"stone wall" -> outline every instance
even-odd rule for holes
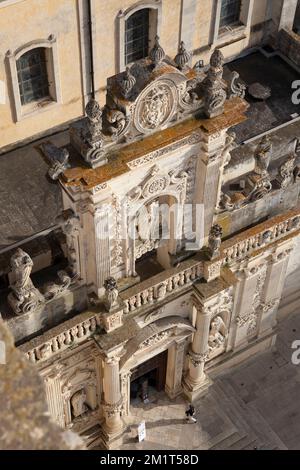
[[[282,29],[279,34],[278,42],[280,51],[296,64],[298,66],[300,66],[300,36],[292,31],[287,29]]]
[[[30,338],[34,335],[40,334],[50,328],[52,328],[59,323],[65,321],[76,313],[82,312],[87,306],[86,286],[79,286],[62,294],[53,300],[46,302],[39,310],[11,318],[7,323],[17,343]]]

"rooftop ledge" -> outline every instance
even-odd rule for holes
[[[169,128],[157,132],[138,141],[129,144],[118,151],[112,151],[108,156],[108,163],[102,166],[93,169],[85,167],[83,163],[79,166],[66,170],[61,177],[66,186],[75,187],[82,187],[82,189],[90,190],[94,187],[130,171],[129,163],[156,150],[166,147],[175,143],[199,130],[209,136],[236,125],[247,119],[245,115],[248,105],[243,99],[237,97],[227,101],[224,106],[224,113],[214,118],[197,119],[197,117],[191,117]]]

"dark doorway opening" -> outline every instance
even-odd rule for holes
[[[167,357],[167,351],[166,351],[158,355],[143,363],[134,370],[131,377],[130,398],[133,399],[140,398],[142,401],[147,402],[151,393],[151,388],[155,388],[158,392],[164,390],[166,379]]]

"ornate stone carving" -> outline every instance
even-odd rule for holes
[[[93,166],[106,163],[105,150],[103,149],[104,141],[102,131],[102,111],[99,104],[96,100],[92,99],[86,104],[86,113],[87,117],[79,131],[76,127],[71,127],[71,141],[81,154],[86,162]]]
[[[223,231],[221,226],[217,224],[216,224],[214,225],[213,225],[210,231],[208,243],[208,248],[211,260],[212,259],[218,257],[220,254],[220,248],[222,240],[222,235]]]
[[[73,394],[70,400],[71,405],[72,409],[72,414],[74,418],[76,418],[84,414],[88,409],[88,408],[85,402],[87,398],[86,393],[84,389],[81,389]]]
[[[236,319],[238,326],[241,327],[247,325],[247,335],[251,336],[255,334],[257,330],[257,325],[259,312],[262,304],[261,299],[262,294],[265,281],[267,274],[267,264],[263,264],[256,268],[254,274],[259,273],[257,277],[257,282],[255,291],[254,296],[252,302],[252,307],[250,311],[245,315],[239,315]]]
[[[173,333],[173,332],[170,328],[170,330],[163,331],[156,334],[152,336],[139,345],[139,349],[142,349],[150,347],[155,345],[169,338]]]
[[[105,290],[105,304],[107,308],[109,311],[111,310],[118,305],[118,298],[119,292],[118,294],[117,284],[116,280],[112,277],[110,277],[105,280],[104,284]]]
[[[219,314],[212,319],[210,326],[210,329],[208,341],[209,351],[211,352],[218,348],[223,347],[225,346],[225,342],[228,335],[228,331],[222,317]]]
[[[255,154],[255,173],[259,175],[264,178],[268,175],[268,169],[272,152],[272,144],[269,136],[265,135],[260,141],[257,147]]]
[[[102,112],[101,108],[99,104],[95,99],[91,99],[87,104],[85,109],[87,117],[87,126],[85,136],[86,140],[90,143],[93,144],[96,142],[102,141]]]
[[[281,189],[286,189],[290,184],[294,182],[294,173],[296,157],[296,154],[291,154],[279,168],[278,173],[276,180],[278,183]]]
[[[106,106],[104,109],[104,118],[106,122],[106,127],[108,131],[112,136],[112,138],[116,139],[122,136],[126,131],[130,121],[130,117],[125,115],[121,110],[115,109],[111,109]]]
[[[184,70],[190,61],[191,59],[191,54],[186,50],[185,45],[183,41],[180,42],[179,51],[177,55],[176,55],[174,60],[179,70]]]
[[[67,291],[69,288],[71,284],[72,280],[70,276],[63,270],[57,271],[57,275],[60,281],[60,285],[53,282],[49,283],[46,284],[43,288],[43,294],[46,300],[52,300],[61,294]]]
[[[266,195],[272,191],[272,185],[269,178],[269,176],[266,172],[265,176],[259,177],[252,176],[251,183],[253,187],[248,196],[248,200],[251,202],[259,200],[266,196]]]
[[[203,363],[204,363],[208,360],[209,354],[209,352],[208,351],[204,353],[196,353],[190,349],[187,354],[191,362],[194,367],[198,367]]]
[[[163,49],[160,45],[159,41],[159,37],[157,34],[155,38],[155,43],[153,47],[150,51],[149,56],[152,61],[155,65],[156,66],[160,63],[162,62],[165,57],[165,53]]]
[[[116,403],[108,403],[104,402],[102,403],[104,414],[109,418],[115,417],[113,416],[120,414],[123,406],[123,402],[124,400],[122,396],[119,401]]]
[[[222,79],[223,75],[223,70],[224,58],[222,53],[219,49],[215,49],[215,50],[211,57],[210,62],[210,67],[207,76],[203,82],[204,97],[205,101],[205,105],[204,110],[206,115],[210,118],[215,117],[223,113],[224,109],[224,105],[227,96]]]
[[[166,295],[167,291],[167,286],[166,282],[162,282],[157,288],[157,292],[156,296],[157,300],[163,300]]]
[[[234,71],[232,73],[229,89],[228,92],[228,98],[231,99],[237,97],[244,99],[246,91],[246,85],[240,82],[238,82],[239,76],[238,72]]]
[[[168,123],[172,118],[175,111],[177,102],[175,84],[170,80],[162,79],[156,81],[150,85],[141,93],[136,106],[134,117],[134,124],[138,131],[142,133],[148,133]]]
[[[176,193],[181,192],[185,197],[187,180],[188,175],[185,171],[181,171],[177,172],[173,170],[169,170],[168,174],[162,173],[162,175],[158,165],[154,165],[150,170],[149,174],[140,186],[138,186],[132,191],[128,194],[128,198],[131,203],[138,201],[140,198],[147,199],[156,195],[159,195],[167,191],[175,191]]]
[[[18,315],[31,312],[35,310],[44,302],[44,298],[37,288],[35,288],[31,280],[30,276],[33,266],[33,262],[29,255],[20,248],[19,247],[11,258],[11,267],[14,279],[10,286],[12,291],[8,296],[8,301],[14,312]]]
[[[126,67],[126,70],[121,78],[120,83],[120,90],[122,95],[127,99],[130,95],[131,92],[133,88],[136,83],[136,79],[135,78],[132,74],[130,70],[130,67]]]
[[[224,147],[221,155],[221,159],[223,163],[224,167],[228,165],[230,163],[232,150],[237,147],[236,140],[236,133],[234,132],[228,132],[226,136],[225,146]]]
[[[49,167],[48,173],[49,177],[53,180],[57,180],[58,178],[69,166],[68,162],[69,158],[69,153],[67,149],[63,148],[59,148],[54,145],[50,142],[45,142],[40,145],[41,150],[48,160],[50,164],[50,169]]]
[[[162,148],[142,157],[132,161],[128,163],[129,169],[133,169],[148,163],[154,161],[164,155],[170,153],[175,150],[186,145],[192,145],[201,142],[202,138],[201,133],[194,133],[189,136],[179,140],[179,141]]]

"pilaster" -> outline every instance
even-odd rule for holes
[[[185,340],[171,345],[168,351],[168,360],[167,369],[165,390],[168,396],[173,399],[182,393],[182,384],[181,386],[182,379],[182,375],[184,360],[184,352],[186,341]]]

